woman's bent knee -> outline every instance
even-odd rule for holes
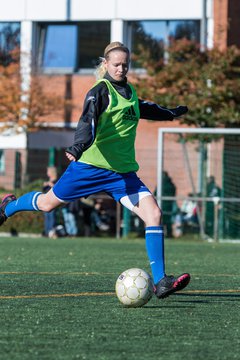
[[[47,212],[49,212],[61,204],[61,202],[57,199],[53,193],[47,192],[49,193],[39,195],[37,201],[37,205],[40,211]]]
[[[159,225],[161,223],[161,219],[162,215],[161,210],[159,207],[156,207],[152,212],[151,217],[151,221],[155,223],[157,225]]]
[[[155,208],[150,211],[146,212],[142,218],[145,223],[146,226],[159,226],[161,223],[161,212],[160,208],[156,206]]]
[[[49,212],[54,209],[54,206],[53,206],[44,199],[41,199],[38,203],[37,201],[37,205],[40,211],[47,212]]]

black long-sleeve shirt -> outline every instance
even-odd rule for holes
[[[73,146],[66,149],[67,152],[75,156],[77,161],[81,156],[83,151],[90,147],[94,141],[99,117],[106,109],[109,103],[109,94],[107,86],[104,82],[101,82],[93,87],[87,94],[84,102],[83,111],[81,115],[76,129]],[[188,111],[187,106],[179,106],[173,109],[162,107],[154,103],[139,99],[140,118],[150,120],[162,121],[171,120],[182,115]],[[127,79],[120,81],[116,81],[107,73],[104,78],[110,81],[116,90],[126,99],[130,99],[132,94],[131,89],[127,82]]]

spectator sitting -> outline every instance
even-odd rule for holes
[[[184,223],[188,225],[194,225],[198,224],[197,207],[197,203],[191,199],[186,199],[188,200],[184,200],[182,206],[181,205],[182,219],[183,223]],[[190,193],[187,195],[190,197],[193,195]]]
[[[84,236],[89,236],[95,233],[97,231],[95,230],[107,231],[111,228],[110,227],[107,222],[107,216],[106,212],[103,208],[102,205],[102,201],[101,199],[95,200],[91,197],[87,197],[89,198],[81,198],[80,201],[82,211],[83,215],[84,229]]]
[[[108,223],[108,217],[104,208],[103,209],[102,200],[101,201],[100,199],[95,201],[94,207],[91,213],[91,218],[92,226],[93,230],[96,230],[96,228],[102,231],[107,231],[111,228],[110,227]]]
[[[69,236],[76,236],[78,233],[77,219],[77,215],[79,214],[80,207],[79,200],[75,200],[75,201],[69,203],[65,205],[62,209],[63,218],[66,231]]]

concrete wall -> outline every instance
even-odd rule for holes
[[[151,19],[201,19],[202,15],[202,0],[151,0],[146,1],[144,0],[93,0],[86,2],[75,0],[70,1],[66,0],[0,0],[0,21],[65,21],[66,19],[73,20],[103,20],[110,19],[138,20],[142,19],[146,20]]]

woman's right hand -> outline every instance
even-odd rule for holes
[[[76,160],[75,156],[74,156],[66,151],[65,154],[69,161],[76,161]]]

